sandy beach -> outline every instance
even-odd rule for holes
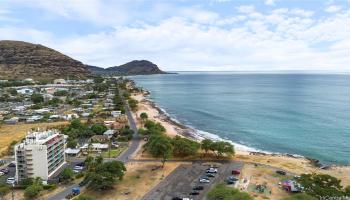
[[[350,185],[350,166],[330,166],[326,169],[321,169],[315,165],[315,163],[310,159],[302,157],[295,157],[291,155],[270,154],[250,152],[246,150],[239,148],[235,146],[236,156],[232,159],[243,161],[249,163],[255,163],[273,167],[282,169],[290,172],[295,174],[308,173],[322,173],[331,175],[336,177],[342,180],[342,185]],[[184,137],[190,138],[194,140],[200,140],[200,137],[193,132],[195,131],[187,127],[172,120],[160,109],[152,102],[146,99],[147,95],[146,93],[137,93],[132,95],[132,99],[133,98],[139,101],[139,108],[138,106],[137,116],[144,112],[148,115],[149,119],[156,121],[162,124],[166,129],[166,133],[171,137],[178,135]]]

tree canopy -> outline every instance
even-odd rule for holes
[[[326,197],[326,196],[331,197],[339,197],[344,195],[341,184],[340,183],[341,181],[336,178],[326,174],[318,174],[312,173],[314,174],[302,174],[299,180],[299,183],[304,187],[304,191],[308,194],[315,197],[323,196]]]
[[[173,147],[171,139],[167,136],[163,135],[153,135],[146,144],[146,149],[152,156],[157,157],[162,159],[162,165],[164,168],[165,161],[171,157],[173,152]]]
[[[282,200],[316,200],[318,199],[314,197],[306,194],[304,193],[299,193],[301,194],[296,194],[290,197],[288,197]]]
[[[185,156],[194,155],[198,152],[200,145],[200,144],[192,140],[185,138],[179,137],[181,136],[177,136],[171,140],[174,148],[173,150],[173,154],[177,156]]]
[[[89,156],[86,160],[87,168],[88,168],[88,172],[85,178],[85,180],[86,178],[88,183],[87,187],[94,190],[101,190],[108,189],[112,188],[115,183],[123,178],[126,169],[123,162],[119,161],[103,162],[103,158],[101,156],[99,157],[94,158]]]

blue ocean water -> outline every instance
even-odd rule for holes
[[[271,152],[296,154],[318,159],[325,163],[344,164],[350,164],[350,75],[336,74],[332,75],[320,74],[259,74],[215,73],[196,73],[185,72],[173,75],[162,75],[140,76],[131,77],[138,85],[151,92],[150,98],[170,115],[182,123],[203,131],[211,133],[240,144],[257,149]]]

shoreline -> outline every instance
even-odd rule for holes
[[[231,142],[235,147],[235,151],[246,154],[246,153],[254,155],[261,155],[280,156],[284,156],[297,159],[302,158],[306,159],[316,167],[326,169],[333,166],[342,167],[350,167],[350,165],[334,164],[324,164],[319,160],[315,158],[303,156],[302,155],[286,153],[281,153],[271,152],[260,150],[240,144],[234,142],[230,140],[224,139],[214,134],[207,133],[214,136],[215,138],[207,136],[203,134],[197,133],[200,131],[196,129],[183,124],[179,122],[175,119],[171,117],[168,113],[161,108],[153,101],[147,98],[150,96],[150,92],[146,91],[145,93],[141,93],[142,97],[141,102],[148,104],[159,113],[157,118],[173,126],[177,129],[178,135],[200,142],[203,139],[221,140]]]
[[[338,165],[334,164],[330,165],[323,165],[319,160],[298,155],[267,152],[259,151],[233,142],[229,140],[226,140],[232,143],[235,147],[235,160],[243,161],[248,163],[250,162],[267,165],[280,168],[297,174],[306,173],[314,173],[314,172],[332,175],[342,180],[342,184],[350,185],[350,166],[346,165]],[[182,124],[169,116],[163,109],[159,107],[152,101],[147,98],[151,94],[148,92],[144,92],[140,93],[133,93],[131,97],[139,101],[139,108],[135,115],[139,116],[143,112],[147,113],[149,119],[159,122],[167,129],[166,134],[174,138],[177,135],[197,141],[207,138],[205,135],[202,135],[195,129]],[[208,137],[208,139],[219,140],[224,140],[218,136],[213,135],[215,138]]]

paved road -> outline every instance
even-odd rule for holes
[[[160,199],[165,200],[170,200],[174,197],[188,198],[196,200],[200,200],[205,199],[208,192],[216,183],[224,182],[227,176],[231,175],[232,169],[241,169],[243,166],[243,162],[229,161],[227,162],[223,162],[217,163],[213,162],[218,168],[218,173],[212,178],[210,178],[210,183],[199,183],[199,178],[205,174],[207,168],[209,167],[208,162],[195,162],[192,164],[183,164],[178,167],[169,175],[161,182],[142,198],[142,200],[156,200]],[[200,195],[191,196],[190,194],[193,190],[192,188],[199,185],[203,186],[205,190],[199,191]]]
[[[130,128],[134,131],[133,137],[130,144],[129,143],[128,149],[124,151],[121,155],[114,159],[108,159],[107,161],[117,160],[121,161],[125,163],[130,161],[132,155],[136,152],[139,147],[141,140],[139,137],[137,128],[136,123],[133,117],[129,106],[122,96],[124,102],[126,106],[126,113],[130,124]],[[79,187],[79,185],[77,184],[73,184],[68,186],[61,192],[56,194],[48,199],[49,200],[60,200],[65,199],[65,198],[71,191],[74,187]]]

